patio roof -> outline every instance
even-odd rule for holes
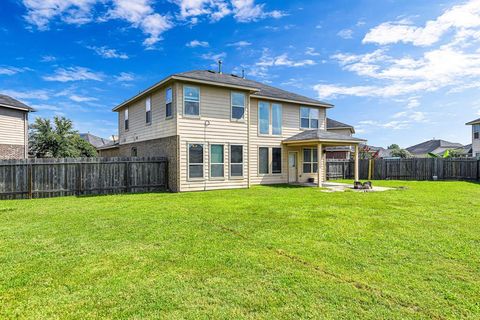
[[[366,142],[366,140],[350,136],[327,131],[325,130],[306,130],[302,132],[284,140],[283,141],[284,144],[312,143],[316,142],[320,143],[335,144],[345,145],[352,144],[358,144]]]

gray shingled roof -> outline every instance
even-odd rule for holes
[[[471,121],[467,123],[466,124],[466,125],[470,125],[479,124],[480,122],[480,118],[477,119],[472,121]]]
[[[108,139],[102,138],[89,133],[81,133],[79,134],[81,138],[88,142],[96,148],[100,148],[108,145],[113,144],[113,141]]]
[[[34,109],[19,101],[9,96],[2,94],[0,94],[0,105],[17,109],[19,109],[31,112],[35,111]]]
[[[260,90],[253,95],[261,97],[282,99],[285,100],[291,100],[295,101],[326,106],[334,106],[331,104],[300,95],[290,92],[255,81],[229,74],[221,74],[213,71],[205,70],[195,70],[186,72],[174,74],[174,76],[189,78],[196,80],[200,80],[225,84],[254,88]]]
[[[354,127],[352,126],[338,121],[330,118],[327,118],[327,130],[330,129],[350,128],[353,129]]]
[[[309,140],[316,141],[320,140],[336,141],[340,142],[345,141],[352,142],[350,141],[359,142],[365,142],[366,140],[358,138],[353,137],[348,135],[344,135],[336,133],[325,131],[327,130],[307,130],[284,140],[284,142],[302,141]]]
[[[440,148],[445,149],[453,149],[462,148],[463,146],[462,144],[458,143],[453,143],[448,141],[442,140],[430,140],[407,148],[405,149],[414,155],[422,155],[430,153]]]

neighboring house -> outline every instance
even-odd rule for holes
[[[34,111],[34,109],[17,100],[6,95],[0,94],[0,159],[23,159],[28,157],[28,113]]]
[[[479,157],[480,159],[480,118],[473,121],[467,123],[466,125],[471,125],[472,127],[472,155],[475,157]]]
[[[107,139],[94,135],[90,133],[80,133],[80,137],[89,143],[97,149],[99,156],[104,157],[116,157],[119,155],[118,142],[118,137],[112,136],[113,140]]]
[[[453,143],[448,141],[436,139],[433,139],[407,148],[405,149],[410,152],[413,156],[418,158],[427,157],[429,153],[441,156],[448,150],[459,149],[465,147],[459,143]]]
[[[344,160],[351,159],[352,154],[355,150],[350,146],[339,146],[335,147],[329,147],[325,149],[327,159],[335,159]],[[350,136],[353,136],[355,133],[354,127],[350,125],[328,118],[327,119],[327,131]]]
[[[327,111],[333,105],[240,77],[219,72],[198,70],[171,75],[114,108],[119,116],[119,140],[118,151],[120,156],[166,156],[169,161],[169,186],[174,191],[187,191],[232,188],[245,188],[255,184],[304,183],[313,181],[320,186],[325,176],[324,167],[325,163],[324,148],[334,146],[355,146],[366,141],[346,135],[327,131]]]
[[[370,146],[371,145],[361,144],[360,147],[361,152],[370,154],[371,158],[375,159],[379,159],[390,158],[392,157],[390,149],[386,149],[382,147]]]

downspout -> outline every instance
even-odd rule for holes
[[[28,112],[25,112],[24,115],[24,159],[27,159],[28,157],[28,120]]]

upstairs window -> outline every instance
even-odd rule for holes
[[[302,107],[300,109],[300,124],[301,128],[308,129],[318,129],[319,127],[319,109],[316,108]]]
[[[231,118],[235,120],[240,120],[244,119],[245,109],[246,95],[243,93],[236,92],[232,92],[231,95]]]
[[[273,104],[266,102],[260,101],[258,105],[258,120],[259,134],[264,135],[282,135],[282,105],[273,103]]]
[[[197,87],[188,86],[184,86],[184,115],[191,116],[199,116],[200,114],[200,89]]]
[[[129,130],[129,111],[127,107],[124,111],[124,128],[125,130]]]
[[[318,155],[317,148],[306,148],[304,149],[303,150],[303,173],[316,173],[318,169]]]
[[[149,124],[150,124],[152,120],[151,109],[151,97],[147,97],[146,100],[145,109],[146,107],[146,123]]]
[[[477,124],[473,125],[473,138],[476,139],[480,139],[480,124]]]
[[[189,178],[195,179],[204,178],[204,148],[203,144],[188,144],[188,164]]]
[[[172,103],[172,88],[167,88],[166,91],[166,118],[169,118],[173,116]]]

